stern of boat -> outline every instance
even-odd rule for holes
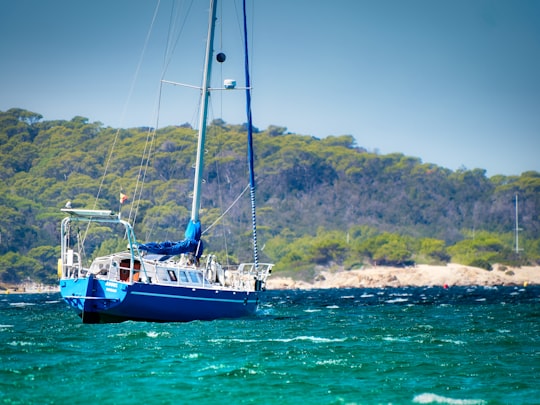
[[[80,278],[68,278],[60,280],[60,291],[63,298],[69,306],[75,310],[78,315],[82,318],[83,323],[97,323],[101,322],[101,314],[105,313],[121,303],[124,299],[127,286],[123,283],[97,279],[92,273],[88,277]]]
[[[270,275],[272,270],[273,264],[267,263],[242,263],[236,267],[229,267],[224,270],[224,285],[227,286],[246,291],[262,291],[266,290],[266,280]]]

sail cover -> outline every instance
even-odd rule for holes
[[[144,244],[139,244],[138,248],[149,253],[164,255],[176,255],[184,253],[194,253],[198,259],[202,255],[203,247],[201,236],[201,225],[199,221],[195,222],[190,220],[186,228],[184,241],[175,241],[151,242]]]

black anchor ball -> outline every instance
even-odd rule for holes
[[[216,57],[217,62],[222,63],[226,60],[226,55],[223,53],[221,52],[217,54]]]

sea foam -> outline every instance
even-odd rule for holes
[[[414,397],[413,400],[414,403],[425,404],[439,404],[462,405],[479,405],[486,404],[486,401],[478,399],[458,399],[450,398],[442,396],[432,393],[424,393]]]

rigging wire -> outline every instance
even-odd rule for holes
[[[232,209],[241,198],[250,188],[250,184],[248,184],[225,211],[209,226],[203,231],[202,230],[202,234],[205,234],[207,232],[220,222],[223,217]]]
[[[148,45],[153,28],[156,20],[160,5],[161,0],[157,0],[157,3],[154,12],[141,53],[131,84],[127,99],[124,105],[123,110],[121,117],[121,122],[124,121],[128,106],[134,92],[135,84],[138,79],[139,74],[142,64]],[[114,151],[120,132],[120,127],[116,132],[110,152],[107,160],[106,165],[98,191],[94,205],[94,209],[97,205],[99,195],[103,186],[104,182]]]
[[[155,121],[154,129],[148,131],[144,149],[142,155],[133,198],[130,210],[129,218],[133,225],[135,224],[139,209],[146,177],[154,149],[160,117],[161,104],[163,93],[163,81],[178,42],[184,30],[189,13],[193,4],[193,0],[188,4],[184,19],[178,26],[181,6],[176,7],[177,2],[172,3],[166,45],[163,57],[163,67],[160,75],[159,88],[156,100]]]
[[[253,174],[251,181],[242,191],[225,211],[207,228],[201,234],[206,233],[220,222],[245,194],[249,189],[251,197],[253,230],[254,238],[253,243],[255,264],[258,268],[258,259],[256,225],[254,218],[255,201],[254,200],[254,188],[255,178]],[[244,52],[248,51],[247,37],[246,6],[244,0],[241,12],[238,10],[236,1],[234,2],[236,11],[235,15],[240,35],[240,41],[245,48]],[[216,163],[219,205],[223,206],[222,190],[220,180],[218,162]],[[246,58],[244,65],[246,77],[246,93],[250,91],[250,80],[249,75],[250,65]],[[229,258],[227,243],[227,235],[224,227],[223,230],[223,238],[227,263]],[[223,117],[223,98],[224,92],[220,92],[220,116]],[[251,108],[248,104],[248,115],[247,119],[248,123],[248,127],[252,125],[251,118]],[[223,35],[221,28],[220,33],[220,49],[223,49]],[[221,82],[223,82],[223,69],[221,66],[220,73]],[[223,27],[223,13],[221,13],[222,21],[221,27]],[[250,94],[246,94],[249,101],[250,101]],[[216,130],[222,131],[221,126]],[[248,159],[251,152],[248,151]],[[252,12],[252,22],[254,17]]]
[[[150,38],[158,13],[161,1],[162,0],[157,0],[153,15],[137,65],[131,82],[130,89],[122,110],[120,123],[124,122],[128,107],[134,91],[135,85],[137,81]],[[121,128],[118,128],[115,134],[105,166],[104,172],[101,179],[100,185],[93,204],[93,209],[96,209],[109,167],[111,163],[115,148],[120,134]],[[82,238],[82,244],[85,241],[88,233],[91,222],[86,225],[86,229]]]
[[[147,173],[151,158],[152,151],[155,143],[156,129],[149,129],[148,131],[144,149],[141,158],[141,162],[135,185],[135,189],[133,195],[133,199],[130,207],[129,220],[134,227],[141,199]],[[157,124],[158,117],[156,121]]]
[[[148,129],[146,140],[133,192],[133,196],[129,213],[129,220],[134,226],[142,197],[145,180],[152,159],[152,155],[155,149],[155,142],[160,119],[161,105],[163,94],[163,79],[171,62],[175,49],[183,32],[194,1],[191,0],[187,6],[188,12],[184,13],[185,17],[179,25],[180,6],[176,11],[176,18],[174,10],[177,3],[173,2],[167,37],[167,44],[163,59],[163,68],[161,73],[159,89],[156,100],[155,119],[155,127]],[[130,102],[141,67],[156,20],[162,0],[157,1],[153,16],[132,82],[129,94],[123,109],[122,120],[124,120],[129,102]],[[117,129],[106,163],[105,169],[94,204],[94,209],[97,205],[99,197],[104,185],[105,179],[114,155],[114,150],[120,134],[121,129]],[[210,225],[202,233],[206,233],[218,224],[230,211],[250,188],[249,183],[224,212]],[[220,114],[223,115],[223,92],[220,92]],[[220,47],[223,47],[223,24],[220,26]],[[218,186],[221,206],[223,205],[221,188],[218,174]],[[83,242],[88,231],[88,226],[84,235]],[[221,69],[221,79],[223,76],[223,69]],[[249,86],[249,76],[246,83]],[[241,29],[240,20],[237,21]]]

